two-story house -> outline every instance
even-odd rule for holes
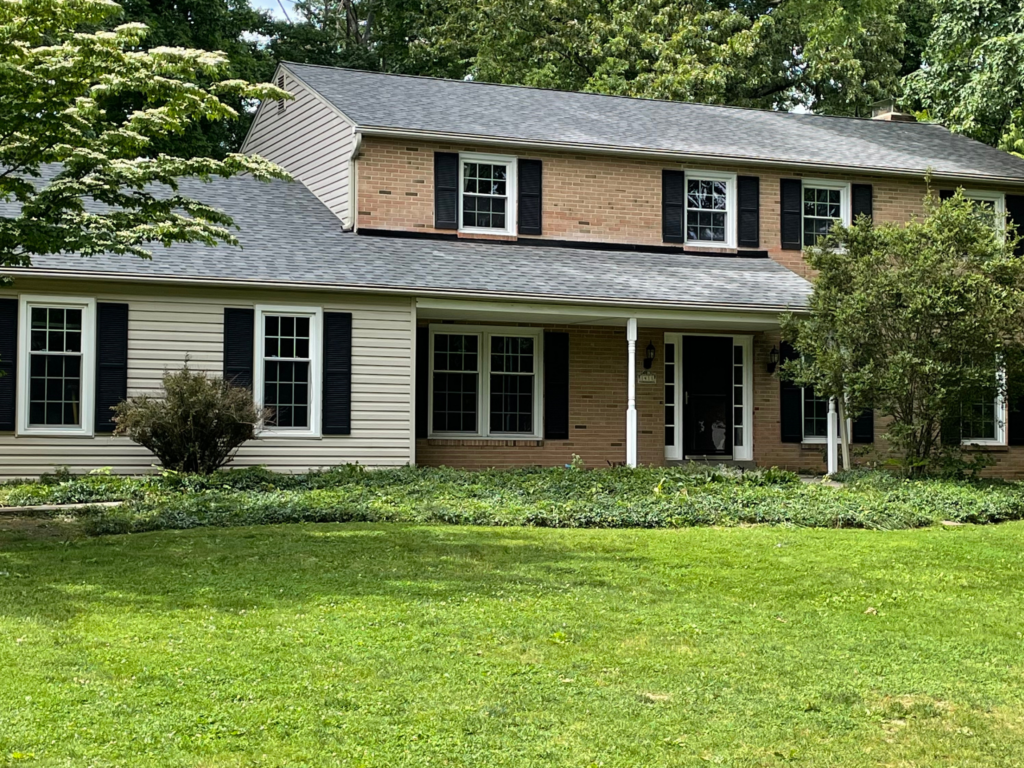
[[[0,477],[28,476],[64,465],[77,472],[110,465],[117,472],[146,471],[154,457],[124,438],[113,438],[110,406],[129,394],[158,392],[163,371],[187,364],[243,383],[276,414],[259,439],[242,448],[235,462],[293,471],[348,462],[377,466],[412,464],[476,467],[566,464],[576,453],[590,466],[728,460],[794,468],[820,467],[828,405],[771,374],[780,355],[779,314],[804,307],[810,291],[802,251],[833,224],[861,215],[899,223],[923,212],[927,175],[940,191],[960,187],[1016,222],[1024,222],[1024,161],[930,124],[781,113],[282,64],[276,78],[296,100],[262,103],[244,147],[286,167],[298,182],[261,184],[247,178],[183,184],[184,192],[220,207],[235,219],[242,248],[183,245],[155,249],[153,258],[56,256],[38,259],[32,268],[6,270],[16,281],[0,293]],[[970,438],[996,453],[1002,473],[1024,472],[1024,426],[997,400]],[[870,413],[853,423],[855,440],[870,444],[879,431]]]

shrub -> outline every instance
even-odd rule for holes
[[[235,386],[217,377],[208,377],[205,373],[192,371],[187,366],[179,371],[166,373],[163,378],[164,398],[156,398],[146,395],[130,398],[115,407],[116,434],[123,435],[150,450],[166,469],[182,472],[209,474],[226,464],[242,444],[255,437],[258,428],[268,415],[254,404],[251,392],[245,388]]]

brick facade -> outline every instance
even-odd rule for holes
[[[543,238],[587,242],[601,242],[661,246],[661,171],[666,168],[717,170],[760,177],[760,248],[781,264],[804,276],[808,271],[800,252],[780,249],[780,178],[830,179],[872,184],[875,221],[901,223],[924,213],[925,181],[877,175],[824,173],[733,164],[686,163],[571,153],[539,152],[438,143],[411,144],[407,141],[367,137],[363,142],[357,162],[356,227],[433,233],[433,152],[482,152],[536,158],[543,160]]]
[[[451,143],[414,143],[407,140],[365,137],[356,162],[356,228],[451,234],[433,229],[433,152],[470,152],[536,158],[543,160],[543,239],[661,246],[661,171],[666,168],[725,171],[760,177],[760,247],[769,257],[804,277],[810,272],[800,252],[780,249],[780,178],[830,179],[872,184],[874,221],[902,223],[924,214],[925,181],[881,175],[825,173],[749,165],[678,162],[563,152],[539,152]],[[562,441],[417,440],[417,460],[419,464],[460,466],[473,468],[564,464],[577,454],[591,467],[625,462],[626,365],[624,329],[574,326],[562,329],[570,332],[570,440]],[[778,333],[754,333],[753,396],[754,459],[757,464],[820,471],[824,469],[824,446],[780,442],[779,382],[767,372],[768,352],[780,342]],[[658,384],[637,384],[640,464],[664,464],[663,372],[659,364]],[[1009,477],[1024,476],[1024,448],[990,449],[996,464],[987,474]],[[884,425],[877,423],[874,446],[855,446],[855,458],[876,460],[884,449]],[[656,345],[658,361],[663,361],[664,331],[642,329],[637,345],[639,357],[650,339]],[[461,237],[513,240],[518,238],[466,234]]]

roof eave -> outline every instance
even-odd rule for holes
[[[679,302],[647,301],[567,294],[540,294],[452,289],[398,287],[383,285],[360,285],[350,284],[191,277],[154,276],[132,273],[93,272],[85,270],[42,269],[29,267],[0,269],[0,276],[109,281],[132,283],[221,287],[239,287],[405,296],[428,296],[559,304],[584,304],[606,307],[639,307],[651,309],[703,311],[712,312],[743,312],[773,314],[792,312],[801,313],[806,311],[806,307],[774,304],[748,304],[713,302]]]
[[[551,141],[540,141],[482,135],[418,130],[385,126],[356,125],[355,130],[364,136],[406,138],[447,142],[463,142],[491,146],[510,146],[541,150],[565,150],[605,155],[616,155],[648,159],[653,158],[683,162],[696,160],[700,161],[795,169],[813,168],[822,171],[849,172],[905,178],[922,179],[929,175],[933,180],[959,182],[972,181],[1024,187],[1024,178],[997,176],[981,174],[941,173],[923,169],[897,169],[873,166],[856,166],[815,162],[797,162],[736,155],[691,153],[674,150],[657,150],[623,146]]]

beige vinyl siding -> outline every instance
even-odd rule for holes
[[[413,308],[409,298],[232,289],[124,286],[78,281],[50,281],[19,279],[13,288],[0,289],[0,295],[37,294],[52,296],[86,296],[129,304],[128,394],[159,394],[163,372],[181,367],[187,359],[191,368],[222,374],[223,311],[226,306],[245,307],[268,304],[321,306],[326,311],[345,311],[353,314],[352,435],[314,438],[280,437],[253,440],[242,448],[232,466],[266,465],[273,470],[295,472],[347,463],[357,463],[372,467],[399,466],[411,463],[413,438]],[[151,471],[156,459],[147,451],[125,439],[104,435],[93,437],[29,437],[0,432],[0,479],[36,476],[64,465],[77,474],[108,466],[115,473],[139,473]]]
[[[282,111],[276,101],[264,103],[259,110],[243,149],[248,154],[257,154],[279,164],[300,181],[348,227],[352,225],[349,205],[350,183],[350,162],[355,144],[353,126],[331,107],[321,100],[287,71],[279,68],[278,73],[285,76],[285,88],[296,98],[286,102]]]

